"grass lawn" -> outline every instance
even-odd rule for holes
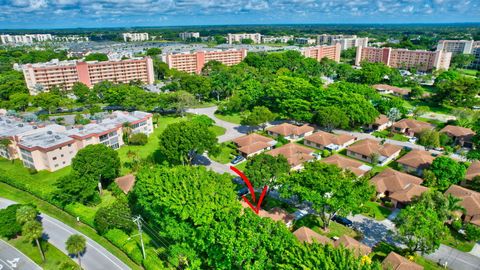
[[[246,166],[247,162],[248,161],[244,161],[234,166],[239,170],[243,172],[244,171],[245,171]]]
[[[151,155],[158,149],[159,141],[159,136],[165,129],[169,124],[176,123],[186,118],[174,117],[160,117],[158,126],[154,130],[154,132],[149,136],[147,144],[142,146],[125,145],[120,148],[117,151],[119,155],[122,165],[121,175],[129,174],[130,168],[123,165],[127,162],[130,162],[130,158],[126,155],[130,151],[137,153],[140,158],[144,159]]]
[[[372,133],[373,136],[381,138],[390,139],[400,141],[404,141],[402,142],[408,141],[408,138],[406,136],[396,133],[391,133],[391,132],[387,130],[382,130],[384,131],[376,131]]]
[[[0,157],[0,175],[4,175],[9,178],[24,186],[29,190],[44,198],[56,189],[55,182],[61,177],[69,174],[71,169],[70,166],[64,168],[54,172],[40,171],[34,174],[30,174],[27,168],[23,166],[23,163],[19,160],[14,160],[14,164],[9,160]]]
[[[28,193],[15,188],[3,183],[0,183],[0,197],[6,198],[21,203],[33,203],[41,212],[59,220],[69,226],[79,231],[92,239],[102,246],[133,269],[142,269],[142,268],[129,259],[125,253],[124,253],[107,240],[101,236],[91,227],[83,223],[78,223],[75,218],[57,207]]]
[[[365,203],[363,212],[362,213],[363,215],[374,218],[380,221],[385,219],[391,214],[391,210],[380,205],[380,204],[376,202],[372,202],[368,201],[370,202]]]
[[[464,252],[470,252],[475,244],[475,242],[466,240],[465,237],[454,230],[450,229],[450,233],[445,237],[447,238],[442,239],[441,243],[449,246]]]
[[[242,119],[241,115],[239,114],[224,115],[220,114],[215,114],[215,115],[217,118],[222,120],[225,121],[236,124],[240,124],[240,123]]]
[[[225,128],[215,125],[211,127],[209,127],[209,130],[213,132],[217,137],[225,134],[226,130]]]
[[[234,145],[230,142],[226,143],[222,143],[219,145],[220,149],[220,153],[216,156],[209,154],[209,158],[210,158],[215,161],[220,163],[225,164],[229,163],[236,155],[237,151]]]
[[[6,240],[9,244],[13,246],[19,250],[37,264],[44,269],[61,269],[61,265],[67,265],[71,267],[62,269],[80,269],[72,259],[68,256],[63,253],[58,249],[52,245],[45,241],[40,242],[45,255],[45,261],[42,260],[40,253],[36,244],[31,243],[24,240],[25,239],[21,236],[14,239]]]
[[[339,237],[343,235],[347,235],[353,237],[358,236],[357,232],[352,229],[333,221],[331,221],[327,232],[322,229],[322,221],[317,217],[313,215],[308,215],[295,222],[294,229],[297,229],[303,226],[308,227],[317,232],[323,235],[327,236],[331,238],[335,236]]]
[[[457,69],[458,72],[465,75],[470,76],[476,77],[474,76],[476,76],[478,71],[477,70],[467,69]]]
[[[212,102],[205,102],[198,104],[197,104],[189,107],[192,108],[206,108],[215,106],[216,104]]]
[[[81,221],[93,227],[94,225],[94,218],[96,213],[100,207],[104,207],[110,205],[116,200],[109,190],[104,190],[101,198],[101,202],[97,205],[91,206],[86,206],[82,204],[78,203],[69,204],[65,208],[66,211],[75,216],[79,216]]]
[[[418,264],[424,267],[424,270],[437,270],[446,269],[440,266],[436,263],[423,257],[418,255],[419,256],[416,256],[414,261]]]

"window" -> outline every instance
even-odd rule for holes
[[[53,157],[52,160],[57,160],[57,157]]]
[[[64,154],[61,154],[61,157],[64,157]]]

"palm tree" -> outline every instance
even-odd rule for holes
[[[131,135],[132,130],[131,126],[129,122],[126,122],[122,124],[123,138],[125,143],[128,144],[130,133]]]
[[[31,242],[35,240],[36,243],[41,255],[43,261],[45,261],[45,257],[39,241],[43,233],[43,227],[41,223],[39,221],[35,220],[30,220],[23,225],[22,230],[22,235],[27,241]]]
[[[67,239],[66,244],[66,248],[69,253],[74,255],[77,256],[79,265],[81,269],[81,254],[85,252],[86,246],[86,238],[81,235],[77,234],[73,234]]]
[[[20,207],[16,212],[16,221],[20,224],[24,224],[30,221],[31,221],[35,220],[37,216],[37,212],[36,209],[31,206],[27,205]]]
[[[465,212],[465,208],[460,204],[462,201],[462,199],[455,197],[450,194],[448,194],[447,199],[447,204],[448,218],[451,219],[453,218],[455,212]]]

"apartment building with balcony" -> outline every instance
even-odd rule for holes
[[[185,40],[193,38],[200,38],[200,33],[198,32],[181,32],[183,33],[179,33],[179,37],[183,40]]]
[[[122,35],[125,43],[126,42],[133,42],[144,41],[148,41],[149,39],[149,34],[147,33],[122,33]]]
[[[20,157],[25,167],[31,168],[37,170],[42,170],[55,171],[70,165],[73,158],[76,154],[78,150],[75,144],[75,140],[64,133],[56,131],[46,127],[39,130],[31,134],[23,136],[18,143]]]
[[[244,33],[234,34],[228,33],[227,36],[227,43],[230,44],[236,43],[240,43],[245,39],[250,39],[256,44],[261,43],[262,39],[261,40],[262,36],[260,33]]]
[[[340,61],[341,51],[341,44],[338,43],[334,45],[323,45],[319,46],[309,47],[302,48],[300,52],[303,56],[315,59],[319,61],[324,58],[327,58],[335,61],[338,62]]]
[[[261,37],[262,43],[286,43],[289,41],[294,40],[294,36],[292,35],[290,36],[263,36]]]
[[[230,50],[200,51],[193,52],[175,53],[170,53],[162,56],[163,62],[167,63],[170,68],[174,68],[180,71],[183,71],[189,73],[195,73],[199,74],[207,62],[214,60],[218,61],[228,66],[234,65],[239,63],[246,57],[247,53],[247,49],[241,49],[239,50],[234,49]]]
[[[364,47],[368,46],[368,37],[362,38],[358,37],[355,35],[333,35],[321,34],[323,35],[318,35],[316,39],[316,43],[319,45],[335,45],[336,43],[340,43],[341,45],[341,50],[345,50],[354,47],[362,46]]]
[[[42,42],[52,40],[55,38],[50,34],[36,34],[16,35],[11,35],[5,34],[7,35],[0,35],[0,44],[30,44],[36,42]]]
[[[86,62],[73,60],[71,61],[63,61],[53,60],[47,63],[27,64],[21,66],[25,79],[27,87],[33,96],[40,92],[47,91],[55,86],[65,90],[70,90],[75,82],[81,82],[90,87],[102,81],[108,81],[122,83],[127,83],[134,80],[139,80],[147,84],[152,84],[154,80],[153,63],[151,58],[148,57],[144,58],[132,59],[113,61],[90,61]]]
[[[452,54],[451,52],[437,51],[413,50],[387,48],[389,47],[382,48],[358,46],[357,51],[355,64],[358,66],[364,61],[371,62],[376,62],[383,63],[389,67],[407,69],[412,68],[416,68],[420,71],[428,71],[442,69],[448,70]]]

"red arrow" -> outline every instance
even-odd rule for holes
[[[268,186],[265,185],[263,189],[258,202],[256,206],[254,206],[245,196],[241,196],[244,200],[254,212],[258,215],[258,214],[260,210],[261,204],[265,196],[268,189]],[[249,180],[241,171],[236,168],[232,166],[230,166],[231,171],[232,170],[236,173],[243,179],[247,186],[249,190],[252,197],[253,203],[255,203],[256,202],[255,193],[254,189]]]

